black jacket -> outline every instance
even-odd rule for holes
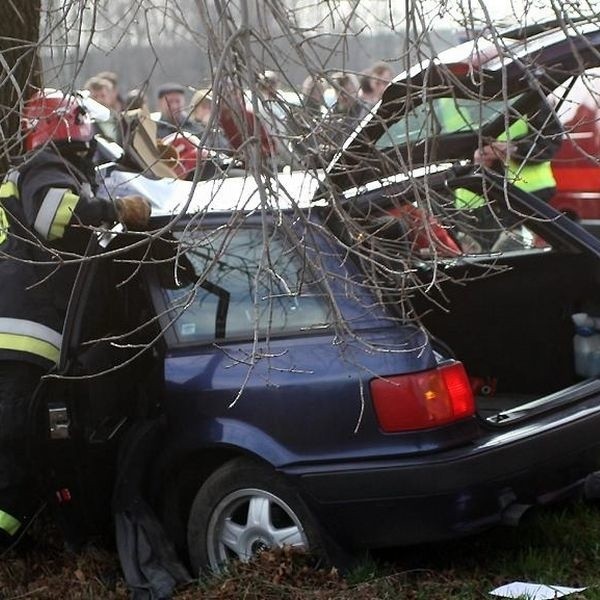
[[[9,172],[0,189],[0,284],[2,291],[0,298],[0,360],[24,360],[48,368],[58,361],[62,339],[62,331],[66,308],[79,264],[67,262],[85,253],[91,234],[85,225],[99,225],[103,222],[111,223],[117,218],[112,203],[94,196],[90,179],[54,150],[44,148],[16,170]]]

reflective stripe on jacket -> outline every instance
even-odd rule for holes
[[[506,166],[506,176],[511,183],[517,188],[527,192],[534,192],[541,189],[556,187],[556,181],[553,175],[550,161],[535,163],[510,158]],[[497,137],[498,141],[505,141],[507,142],[516,141],[525,137],[530,133],[530,127],[525,116],[523,116],[512,124],[507,131],[503,132]]]
[[[22,525],[20,521],[7,512],[0,510],[0,530],[4,531],[11,536],[15,535]]]

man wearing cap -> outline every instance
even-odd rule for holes
[[[186,122],[186,111],[185,89],[182,85],[175,83],[167,83],[162,85],[158,89],[158,106],[160,113],[159,120],[157,126],[157,137],[161,139],[174,132],[184,130],[194,133],[199,132],[191,126],[190,121]]]

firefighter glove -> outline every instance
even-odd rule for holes
[[[151,212],[151,206],[149,201],[141,196],[133,195],[115,199],[115,203],[118,219],[122,223],[130,230],[143,230],[147,228]]]

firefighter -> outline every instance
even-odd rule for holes
[[[506,129],[495,139],[489,140],[474,152],[473,163],[498,174],[502,174],[506,181],[518,189],[533,195],[546,202],[551,200],[556,190],[556,182],[552,171],[551,160],[560,147],[563,130],[555,112],[544,96],[530,114],[509,114]],[[472,251],[497,251],[522,248],[519,227],[523,219],[511,209],[510,201],[488,203],[485,196],[464,188],[457,188],[454,193],[455,204],[459,211],[468,210],[470,237],[474,243]]]
[[[528,115],[508,115],[508,128],[497,137],[474,151],[473,163],[503,174],[510,183],[520,190],[530,193],[545,201],[550,201],[556,191],[556,182],[552,171],[551,160],[561,144],[563,129],[554,111],[546,99],[542,97],[535,111]],[[485,198],[461,188],[456,191],[456,208],[476,208],[484,206],[486,202]]]
[[[114,203],[94,196],[94,172],[91,157],[93,153],[92,126],[89,116],[77,96],[48,91],[36,93],[25,105],[22,123],[26,154],[21,166],[9,172],[0,187],[0,284],[2,288],[0,299],[0,539],[5,545],[12,543],[35,509],[38,502],[26,456],[29,411],[32,397],[41,377],[55,365],[59,359],[64,316],[79,265],[67,260],[83,254],[90,240],[90,227],[119,221],[131,229],[145,229],[150,215],[150,205],[146,199],[138,196],[123,197]]]

